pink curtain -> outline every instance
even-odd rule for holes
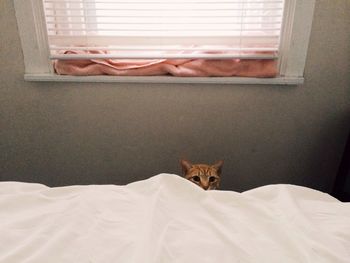
[[[64,75],[84,76],[99,75],[130,76],[145,76],[168,75],[183,77],[229,77],[233,76],[246,77],[261,77],[263,78],[276,77],[278,73],[277,66],[277,60],[273,59],[154,59],[150,60],[130,59],[86,59],[82,60],[54,60],[54,67],[57,74]],[[64,54],[105,54],[105,51],[65,51]]]

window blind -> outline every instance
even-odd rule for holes
[[[257,59],[271,59],[278,57],[279,46],[283,19],[284,0],[120,0],[43,0],[51,59],[115,58],[126,59],[185,58],[228,59],[236,58]],[[80,54],[62,54],[66,50],[87,51]]]

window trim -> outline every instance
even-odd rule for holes
[[[82,82],[125,83],[175,83],[182,84],[186,83],[193,84],[248,84],[275,85],[296,85],[303,84],[304,78],[302,77],[286,77],[264,78],[238,77],[184,77],[162,76],[110,76],[106,75],[90,76],[71,76],[67,75],[45,74],[25,74],[25,80],[30,81],[40,81],[63,82]]]
[[[192,77],[188,78],[167,76],[156,76],[138,77],[130,76],[126,77],[106,76],[89,76],[85,77],[69,76],[61,76],[55,74],[49,56],[48,37],[46,31],[45,19],[43,7],[41,0],[30,0],[26,1],[18,0],[14,0],[15,9],[24,58],[25,72],[24,79],[28,81],[58,81],[81,82],[136,82],[159,83],[197,83],[240,84],[261,84],[294,85],[302,84],[304,80],[303,74],[305,66],[310,35],[311,31],[315,0],[304,1],[302,0],[286,0],[285,14],[286,18],[283,27],[281,42],[281,56],[279,60],[280,68],[280,76],[276,78],[252,78],[230,77]]]

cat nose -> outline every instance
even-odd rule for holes
[[[203,189],[206,190],[208,190],[209,186],[210,185],[203,185]]]

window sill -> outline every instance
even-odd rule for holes
[[[303,84],[305,78],[301,77],[287,77],[265,78],[236,77],[183,77],[161,76],[108,76],[104,75],[98,76],[69,76],[50,74],[25,74],[23,78],[27,81],[33,81],[64,82],[84,82],[125,83],[173,83],[208,84],[245,84],[274,85],[298,85]]]

